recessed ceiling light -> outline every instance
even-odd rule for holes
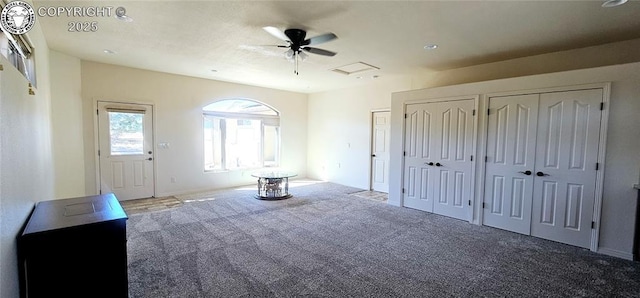
[[[116,52],[108,49],[104,49],[103,51],[105,54],[109,54],[111,55],[116,54]]]
[[[602,5],[602,7],[613,7],[621,5],[626,3],[629,0],[606,0]]]
[[[356,79],[362,79],[362,77],[361,76],[357,76]]]
[[[379,75],[374,75],[370,78],[375,79],[376,79],[380,77]]]
[[[424,46],[424,49],[427,50],[434,50],[438,48],[438,45],[436,44],[428,44]]]
[[[215,69],[211,69],[211,72],[215,72],[214,73],[218,71]]]

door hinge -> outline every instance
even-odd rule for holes
[[[473,161],[473,155],[470,156],[470,161]]]
[[[604,110],[604,102],[601,102],[600,106],[600,110]]]
[[[100,156],[100,150],[98,150],[98,156]]]
[[[472,116],[475,116],[476,115],[476,111],[474,108],[472,111]]]
[[[485,162],[488,162],[488,156],[485,156]]]
[[[468,200],[468,206],[471,206],[471,200]]]
[[[405,119],[409,116],[405,113],[404,116]]]
[[[596,165],[595,170],[598,171],[599,169],[599,163],[596,163]]]
[[[595,223],[593,220],[591,223],[591,229],[595,229]]]
[[[99,115],[99,109],[96,110],[96,115]]]
[[[406,151],[403,151],[403,156],[406,156]]]
[[[405,189],[403,187],[402,189],[402,193],[404,194],[405,193]]]
[[[490,115],[490,109],[487,109],[487,115]]]
[[[485,209],[486,208],[486,204],[484,201],[482,204],[482,209]]]

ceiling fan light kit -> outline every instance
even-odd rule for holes
[[[310,47],[310,45],[315,45],[331,41],[338,38],[334,33],[327,33],[307,39],[306,39],[306,31],[299,29],[287,29],[283,32],[277,28],[269,26],[270,27],[263,27],[263,29],[275,37],[288,43],[287,45],[278,45],[276,46],[289,49],[283,54],[287,60],[295,64],[294,73],[298,76],[298,67],[299,61],[304,61],[309,56],[304,52],[330,57],[335,55],[338,53],[318,48]]]

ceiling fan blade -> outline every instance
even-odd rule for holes
[[[282,31],[275,27],[269,26],[265,27],[263,27],[263,29],[275,37],[284,41],[290,42],[288,37]]]
[[[322,49],[310,47],[304,47],[303,50],[310,53],[326,56],[334,56],[338,53],[330,51]]]
[[[322,35],[321,35],[310,38],[304,41],[303,41],[302,45],[315,45],[331,41],[338,38],[337,37],[334,33],[327,33]]]

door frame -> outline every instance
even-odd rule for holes
[[[390,108],[387,108],[383,109],[374,109],[370,110],[369,117],[369,127],[370,131],[369,138],[369,145],[370,143],[368,155],[369,161],[368,178],[369,176],[369,190],[373,191],[373,163],[372,159],[373,149],[374,144],[373,143],[373,136],[374,132],[373,125],[374,121],[373,118],[375,113],[380,112],[391,112]]]
[[[100,158],[98,152],[100,150],[99,135],[99,125],[98,102],[117,104],[146,105],[150,106],[152,111],[153,116],[151,120],[152,122],[152,132],[151,141],[154,153],[152,162],[153,166],[152,176],[153,182],[153,197],[156,197],[157,193],[157,155],[155,143],[156,129],[156,112],[155,105],[149,102],[129,101],[122,101],[103,99],[93,99],[93,107],[92,111],[97,111],[93,114],[94,128],[93,132],[94,136],[94,150],[92,155],[94,159],[95,169],[95,187],[97,194],[101,194],[101,177]]]
[[[488,110],[490,97],[510,96],[519,95],[574,91],[593,89],[602,89],[603,93],[602,101],[605,108],[601,111],[599,146],[597,161],[599,168],[596,174],[595,196],[594,201],[593,220],[595,224],[591,232],[591,241],[590,250],[594,252],[598,250],[604,180],[606,148],[607,132],[609,114],[610,100],[611,82],[585,84],[534,89],[492,93],[485,94],[481,100],[481,106],[483,112]],[[478,119],[483,126],[478,151],[478,156],[486,156],[486,150],[488,134],[488,114],[486,112],[477,114],[483,119]],[[477,171],[478,193],[484,194],[486,171],[485,166],[483,161]],[[482,205],[479,201],[474,208],[474,212],[477,216],[478,221],[477,224],[482,225],[483,219]]]
[[[473,138],[471,151],[474,155],[474,159],[472,161],[471,172],[470,191],[471,197],[468,199],[471,201],[471,205],[467,213],[469,223],[475,223],[476,216],[474,216],[477,197],[477,166],[479,158],[476,158],[479,138],[479,116],[483,113],[479,113],[480,95],[470,95],[466,96],[445,97],[433,98],[428,98],[404,101],[402,105],[402,111],[403,115],[407,114],[407,105],[456,101],[469,100],[473,100],[475,115],[473,115]],[[405,158],[401,158],[401,171],[400,176],[402,193],[399,202],[399,206],[405,207],[404,200],[404,185],[405,179],[404,175],[405,163]],[[406,151],[405,145],[406,143],[406,131],[407,131],[405,118],[403,116],[402,121],[402,131],[401,140],[403,152]]]

